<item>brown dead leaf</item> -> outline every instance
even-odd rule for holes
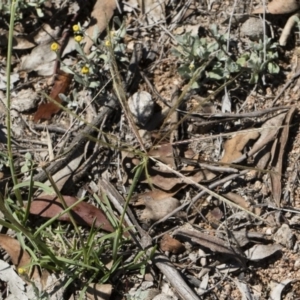
[[[282,182],[281,178],[282,174],[283,159],[287,142],[288,140],[290,128],[290,124],[296,109],[293,106],[288,112],[284,121],[284,127],[279,138],[279,150],[278,154],[272,162],[274,166],[271,171],[275,171],[270,173],[270,174],[272,189],[272,193],[274,201],[278,208],[279,207],[280,207],[282,188]]]
[[[94,206],[88,203],[84,202],[80,202],[71,210],[72,216],[78,224],[91,227],[94,223],[95,228],[100,228],[104,230],[109,232],[113,232],[114,230],[110,223],[101,209]],[[30,208],[30,213],[34,215],[38,215],[42,217],[49,218],[55,217],[60,213],[64,211],[63,205],[61,203],[59,198],[55,195],[41,195],[32,202]],[[68,196],[63,196],[64,199],[68,207],[74,204],[74,203],[79,200],[74,197]],[[71,222],[68,212],[58,217],[58,220],[64,221]]]
[[[138,205],[145,205],[145,208],[141,215],[140,219],[145,222],[151,221],[155,221],[159,220],[177,208],[180,204],[180,203],[176,198],[170,197],[159,199],[155,199],[148,197],[144,197],[144,199],[142,199],[138,202],[134,204],[137,206]]]
[[[173,148],[171,144],[166,144],[162,145],[160,147],[151,149],[148,153],[149,155],[158,159],[162,162],[171,167],[175,167],[175,162],[173,152]]]
[[[274,0],[268,4],[266,12],[268,13],[275,14],[288,14],[293,12],[299,9],[300,8],[300,4],[299,0]],[[264,11],[264,7],[260,7],[251,12],[254,14],[262,14]]]
[[[10,257],[12,261],[13,264],[18,268],[23,268],[27,266],[31,263],[31,258],[29,254],[25,251],[22,248],[18,240],[15,239],[9,236],[2,234],[0,234],[0,247],[6,251]],[[34,271],[31,277],[33,279],[39,279],[40,277],[37,268],[34,268]]]
[[[61,103],[62,101],[59,96],[60,93],[65,94],[69,88],[70,84],[74,75],[68,74],[60,70],[56,78],[50,94],[50,98],[54,99],[56,102]],[[47,102],[49,103],[44,103],[39,106],[34,116],[34,122],[38,122],[42,120],[47,120],[51,119],[52,115],[57,113],[60,111],[60,107],[56,105],[56,104],[52,102]]]
[[[253,209],[251,206],[251,203],[247,202],[243,197],[235,193],[231,192],[227,193],[222,195],[224,196],[224,197],[230,200],[241,207],[249,211],[253,212],[257,215],[260,215],[262,209],[258,208]]]
[[[236,160],[237,159],[242,156],[242,152],[244,148],[249,141],[250,140],[254,140],[258,138],[259,136],[259,132],[255,131],[251,131],[253,132],[248,132],[240,134],[236,134],[235,136],[228,140],[224,143],[224,148],[225,152],[224,155],[221,160],[222,163],[229,163]]]
[[[93,44],[94,33],[96,29],[99,36],[106,28],[108,23],[112,17],[116,8],[116,1],[114,0],[97,0],[97,1],[94,6],[93,10],[91,14],[91,20],[92,18],[91,24],[87,30],[86,33],[87,35],[84,40],[85,44],[84,48],[84,52],[88,54]]]
[[[179,254],[185,251],[185,249],[184,245],[177,240],[171,237],[170,235],[166,234],[165,234],[160,242],[160,249],[163,251],[167,251],[174,254]]]
[[[178,190],[171,192],[167,192],[155,189],[154,190],[137,195],[138,202],[141,201],[143,202],[144,201],[143,199],[148,197],[151,198],[158,200],[174,196],[178,191]]]
[[[182,178],[175,177],[177,176],[173,174],[167,174],[160,173],[155,175],[151,176],[151,183],[157,187],[166,191],[169,191],[174,188],[178,185],[184,185],[186,184],[183,180]],[[199,170],[193,175],[185,176],[189,179],[194,181],[198,183],[201,182],[205,181],[209,181],[216,177],[215,173],[212,172],[208,170]],[[147,183],[147,180],[143,181]]]
[[[248,153],[248,156],[252,156],[264,147],[270,142],[274,140],[276,137],[284,119],[286,115],[286,113],[282,113],[266,121],[262,126],[262,128],[266,128],[260,132],[260,136],[258,140],[255,143],[252,148]]]

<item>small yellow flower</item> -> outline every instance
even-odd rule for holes
[[[75,26],[74,24],[72,28],[74,32],[78,32],[80,29],[80,28],[76,23]]]
[[[105,41],[105,46],[108,47],[112,46],[111,45],[111,42],[108,40]]]
[[[59,44],[55,42],[51,44],[51,50],[53,51],[57,51],[59,48]]]
[[[23,275],[27,273],[27,270],[24,268],[18,268],[18,273],[21,275]]]
[[[76,42],[81,42],[83,38],[81,35],[76,35],[74,38]]]
[[[84,66],[83,68],[82,66],[81,73],[84,74],[88,74],[89,72],[89,67],[88,66]]]
[[[194,63],[191,63],[189,66],[189,68],[192,72],[195,68],[195,67]]]

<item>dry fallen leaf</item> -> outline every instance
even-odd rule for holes
[[[258,261],[266,258],[272,255],[283,248],[282,246],[278,244],[268,245],[256,244],[251,248],[245,251],[245,254],[249,260],[254,261]]]
[[[163,191],[156,189],[153,190],[148,192],[146,192],[139,194],[136,197],[138,202],[139,201],[141,200],[142,202],[144,201],[143,199],[148,197],[154,199],[158,200],[163,199],[174,196],[178,191],[168,192]]]
[[[283,299],[282,297],[282,293],[285,288],[292,283],[300,279],[286,279],[281,282],[277,282],[279,283],[271,290],[270,294],[269,299],[274,300],[279,300]]]
[[[272,163],[273,165],[272,172],[270,174],[272,189],[272,193],[274,201],[278,208],[280,206],[282,190],[282,180],[281,178],[282,174],[283,160],[288,139],[289,135],[290,128],[290,124],[296,110],[294,106],[288,112],[284,121],[283,125],[285,125],[281,132],[279,139],[279,152],[277,148],[276,155],[277,156],[273,155],[274,159]]]
[[[291,13],[299,9],[300,8],[300,4],[299,0],[274,0],[268,4],[266,12],[268,13],[275,14],[286,14]],[[251,13],[256,14],[260,14],[264,12],[264,7],[261,7],[256,9]]]
[[[87,29],[86,33],[87,35],[84,40],[85,44],[84,48],[84,52],[88,54],[93,44],[94,33],[97,29],[98,36],[99,35],[106,29],[108,23],[112,17],[116,8],[116,1],[114,0],[97,0],[97,1],[94,6],[93,10],[91,14],[91,20],[92,18],[91,26]]]
[[[60,70],[57,75],[49,97],[55,100],[57,103],[61,103],[62,101],[59,96],[60,93],[65,94],[69,88],[70,85],[73,77],[71,74],[68,74]],[[51,119],[52,115],[57,113],[60,111],[60,107],[56,105],[56,104],[52,102],[47,102],[49,103],[44,103],[39,106],[34,116],[34,122],[38,122],[42,120],[47,120]]]
[[[230,200],[241,207],[249,211],[254,212],[256,215],[260,215],[261,211],[261,208],[257,207],[253,209],[253,207],[251,207],[251,203],[247,202],[243,197],[235,193],[231,192],[227,193],[222,195],[224,196],[224,197]],[[251,201],[250,199],[249,201]]]
[[[180,203],[176,198],[170,197],[159,199],[154,199],[150,197],[144,197],[144,199],[139,201],[140,202],[135,203],[136,206],[141,205],[145,205],[145,208],[141,215],[140,219],[145,222],[152,221],[156,221],[162,218],[173,211],[174,210],[180,205]]]
[[[9,236],[2,234],[0,234],[0,247],[6,251],[10,257],[13,264],[18,268],[23,268],[27,266],[31,263],[31,258],[29,254],[25,251],[22,248],[18,240],[15,239]],[[36,279],[40,278],[38,270],[35,267],[32,275],[32,279]]]
[[[250,140],[254,140],[258,138],[259,136],[259,132],[255,131],[251,131],[253,132],[248,132],[240,134],[236,134],[235,136],[228,140],[224,143],[224,148],[225,152],[221,160],[221,162],[225,163],[229,163],[236,160],[237,159],[242,156],[242,152],[244,148],[249,141]]]
[[[168,144],[164,144],[157,148],[153,147],[148,153],[148,155],[154,157],[158,159],[162,162],[171,167],[176,167],[173,152],[173,148],[171,144],[170,143]]]
[[[177,240],[171,237],[170,235],[166,234],[165,234],[160,242],[160,249],[163,251],[167,251],[174,254],[179,254],[183,252],[184,252],[185,248],[182,243],[181,243]]]
[[[114,230],[110,223],[101,209],[94,206],[88,203],[84,202],[79,202],[71,211],[73,217],[78,224],[85,226],[90,226],[90,227],[94,224],[95,228],[100,228],[104,230],[109,232],[113,232]],[[41,195],[32,202],[30,208],[30,213],[34,215],[38,215],[47,218],[51,218],[56,216],[64,210],[63,206],[59,199],[56,195]],[[63,196],[64,199],[68,207],[74,204],[74,203],[79,200],[74,197],[68,196]],[[58,220],[64,221],[71,222],[68,212],[58,217]]]
[[[268,120],[262,125],[262,129],[264,129],[260,132],[260,136],[259,138],[255,143],[252,148],[248,153],[247,156],[252,156],[264,147],[271,141],[273,141],[276,137],[284,119],[286,115],[286,113],[281,113],[272,118]]]
[[[151,183],[157,187],[166,191],[169,191],[174,188],[178,185],[185,185],[185,183],[182,178],[179,178],[169,172],[165,172],[167,173],[162,173],[151,176]],[[208,170],[203,169],[205,170],[200,170],[195,173],[191,175],[185,177],[196,182],[206,182],[211,180],[216,177],[216,174]],[[144,182],[148,182],[147,178]]]

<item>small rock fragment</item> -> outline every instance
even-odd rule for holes
[[[261,19],[253,17],[251,17],[243,23],[240,30],[241,35],[244,36],[249,37],[251,40],[256,41],[263,38],[264,33],[264,29],[263,22]]]
[[[141,125],[144,126],[149,120],[153,113],[154,105],[154,103],[151,96],[148,92],[144,91],[143,91],[135,93],[132,97],[129,98],[128,103],[129,109],[132,114],[134,117],[136,122]]]
[[[296,238],[292,231],[287,224],[283,224],[274,235],[274,241],[284,246],[289,249],[292,249]]]
[[[14,97],[12,99],[12,103],[11,108],[16,110],[19,112],[25,112],[30,110],[36,108],[36,103],[38,99],[38,95],[34,90],[29,88],[30,89],[24,89],[20,90],[18,94]]]

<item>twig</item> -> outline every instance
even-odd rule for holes
[[[272,103],[272,106],[274,106],[274,105],[277,101],[282,95],[284,92],[293,81],[300,76],[300,71],[299,71],[295,74],[294,74],[290,80],[288,80],[282,89],[279,93],[275,98]]]
[[[174,288],[175,288],[181,299],[188,300],[199,300],[199,298],[186,283],[182,278],[179,273],[175,268],[174,266],[166,256],[156,253],[153,259],[153,261],[155,264],[166,277],[166,278]]]
[[[207,193],[206,191],[202,191],[199,193],[194,197],[193,197],[191,201],[183,204],[167,215],[161,219],[157,221],[150,227],[148,231],[150,231],[152,228],[160,223],[165,221],[171,217],[178,212],[182,210],[186,207],[189,206],[187,210],[201,197]],[[244,170],[237,174],[232,174],[211,184],[207,187],[210,189],[212,189],[218,186],[236,178],[245,175],[248,171],[249,170]]]
[[[298,12],[294,14],[288,19],[288,20],[285,25],[280,37],[279,41],[279,45],[282,46],[286,46],[287,40],[289,36],[292,29],[299,19],[300,13]]]

